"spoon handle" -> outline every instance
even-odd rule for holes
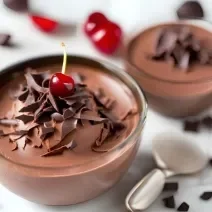
[[[159,169],[154,169],[149,173],[140,181],[136,184],[127,196],[125,202],[127,209],[133,212],[139,210],[143,210],[149,207],[157,198],[162,191],[165,183],[165,178],[166,178],[163,172]]]

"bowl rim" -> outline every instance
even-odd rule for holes
[[[95,57],[89,57],[78,55],[68,54],[68,59],[70,62],[70,59],[81,61],[86,60],[84,61],[90,62],[101,68],[101,67],[110,72],[122,82],[130,89],[134,96],[134,92],[136,92],[138,96],[141,106],[141,111],[138,122],[136,127],[126,139],[118,145],[111,150],[107,152],[102,154],[102,156],[95,157],[93,160],[89,160],[88,162],[84,163],[75,165],[78,166],[82,166],[99,159],[99,158],[112,153],[120,150],[126,146],[129,142],[135,139],[139,135],[143,128],[145,124],[147,116],[148,107],[146,98],[144,93],[137,83],[129,74],[122,70],[122,68],[116,66],[106,61],[94,58]],[[8,66],[0,70],[0,77],[5,76],[3,75],[16,71],[14,72],[20,71],[20,68],[23,68],[23,72],[31,64],[47,60],[57,60],[61,58],[61,62],[63,55],[61,54],[54,54],[50,55],[44,55],[22,60],[18,62]],[[24,167],[37,168],[44,168],[44,166],[31,165],[19,162],[15,162],[9,158],[4,155],[0,152],[0,156],[10,162]],[[63,166],[57,167],[56,165],[55,169],[60,168],[73,168],[76,166]],[[128,85],[122,81],[124,80],[128,81]],[[46,169],[50,168],[49,166],[45,166]],[[47,66],[52,64],[47,62]],[[42,64],[41,67],[45,67]],[[90,169],[86,171],[94,170]],[[136,102],[137,100],[135,96]],[[53,176],[56,177],[57,175]],[[57,62],[54,63],[57,64]]]

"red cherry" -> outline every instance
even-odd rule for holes
[[[33,23],[40,29],[45,32],[51,32],[56,29],[56,28],[58,25],[58,24],[55,20],[47,19],[49,18],[33,15],[30,16]]]
[[[55,96],[57,96],[64,97],[69,96],[73,93],[75,84],[73,78],[64,74],[60,73],[56,73],[51,77],[50,81],[50,85],[49,83],[51,93]]]
[[[119,46],[121,42],[122,36],[122,31],[120,27],[116,24],[112,22],[108,21],[106,23],[102,24],[102,26],[97,28],[99,29],[95,31],[96,32],[92,34],[90,38],[97,49],[106,54],[113,54]]]
[[[85,33],[89,36],[91,36],[94,32],[95,34],[96,29],[97,31],[99,26],[100,28],[102,24],[108,21],[106,17],[101,13],[99,12],[95,12],[90,15],[85,23],[84,28]]]

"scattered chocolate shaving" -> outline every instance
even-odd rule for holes
[[[30,115],[27,115],[23,114],[21,115],[16,117],[16,119],[18,119],[22,121],[23,121],[24,125],[25,124],[29,122],[33,121],[34,117]]]
[[[206,116],[208,117],[203,118],[202,122],[201,122],[203,126],[204,126],[210,129],[211,127],[212,129],[212,118],[210,116]]]
[[[29,139],[26,135],[24,144],[23,149],[24,151],[25,149],[27,144],[31,143],[30,137]]]
[[[4,46],[8,46],[10,42],[11,36],[12,35],[1,33],[0,34],[0,45]]]
[[[24,11],[28,9],[28,0],[3,0],[3,1],[5,5],[6,6],[10,9],[15,11],[18,12]]]
[[[189,205],[185,202],[184,202],[178,207],[177,211],[180,211],[185,212],[189,211]]]
[[[184,3],[179,7],[179,9],[177,11],[177,15],[179,19],[200,19],[204,18],[204,13],[203,9],[201,5],[198,1],[188,1]]]
[[[48,97],[49,100],[54,108],[58,113],[59,109],[55,100],[55,97],[50,93],[52,92],[49,92]]]
[[[13,146],[11,150],[12,151],[14,151],[18,149],[18,145],[17,142],[14,142],[12,141]]]
[[[35,102],[29,105],[27,105],[22,108],[20,108],[22,109],[18,111],[21,112],[29,112],[33,113],[40,107],[41,101],[36,101],[38,102]]]
[[[200,197],[201,199],[206,201],[212,198],[212,192],[210,191],[206,192],[204,192]]]
[[[52,135],[53,135],[54,131],[55,131],[54,127],[48,127],[42,126],[41,129],[41,134],[40,138],[41,140],[45,140]]]
[[[198,121],[185,121],[184,124],[184,131],[198,132],[199,131],[200,123],[202,122]]]
[[[212,64],[212,56],[211,54],[212,50],[208,50],[203,44],[203,42],[194,37],[189,27],[182,25],[172,26],[164,27],[160,32],[158,37],[156,41],[155,51],[151,58],[154,60],[173,61],[175,66],[181,70],[188,71],[189,67],[195,63],[198,64]]]
[[[0,130],[0,136],[2,136],[6,134],[2,131],[4,130]]]
[[[25,102],[29,94],[29,90],[27,89],[23,91],[22,92],[18,97],[19,100],[23,102]]]
[[[175,208],[175,203],[174,196],[169,196],[171,197],[164,198],[163,201],[165,207],[168,208]]]
[[[93,125],[94,124],[98,123],[97,124],[105,122],[109,121],[107,120],[109,119],[98,117],[99,116],[94,116],[86,114],[80,114],[78,113],[74,115],[73,118],[87,120],[92,121]]]
[[[164,191],[177,191],[178,189],[178,183],[176,182],[169,182],[165,183],[163,190]]]
[[[73,141],[72,140],[69,144],[65,145],[53,150],[51,150],[48,152],[40,156],[44,157],[51,156],[52,156],[56,155],[61,154],[65,151],[64,150],[68,149],[71,150],[75,148],[77,146],[75,142]]]

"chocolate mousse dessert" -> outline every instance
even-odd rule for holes
[[[175,117],[183,117],[193,115],[195,115],[211,106],[212,100],[212,47],[212,33],[203,27],[185,22],[181,22],[177,23],[174,23],[159,25],[147,29],[130,41],[127,50],[127,70],[139,83],[144,90],[151,106],[157,111],[163,114]]]
[[[11,191],[29,200],[43,204],[52,205],[66,205],[78,203],[93,198],[114,185],[128,168],[134,157],[140,141],[140,132],[131,140],[126,141],[139,125],[142,111],[146,108],[141,108],[133,93],[123,82],[113,75],[97,69],[83,65],[70,65],[66,67],[66,53],[64,53],[64,62],[61,74],[59,65],[52,65],[35,70],[28,68],[23,76],[19,76],[7,83],[1,88],[0,135],[1,144],[0,151],[1,155],[0,166],[0,182]]]

